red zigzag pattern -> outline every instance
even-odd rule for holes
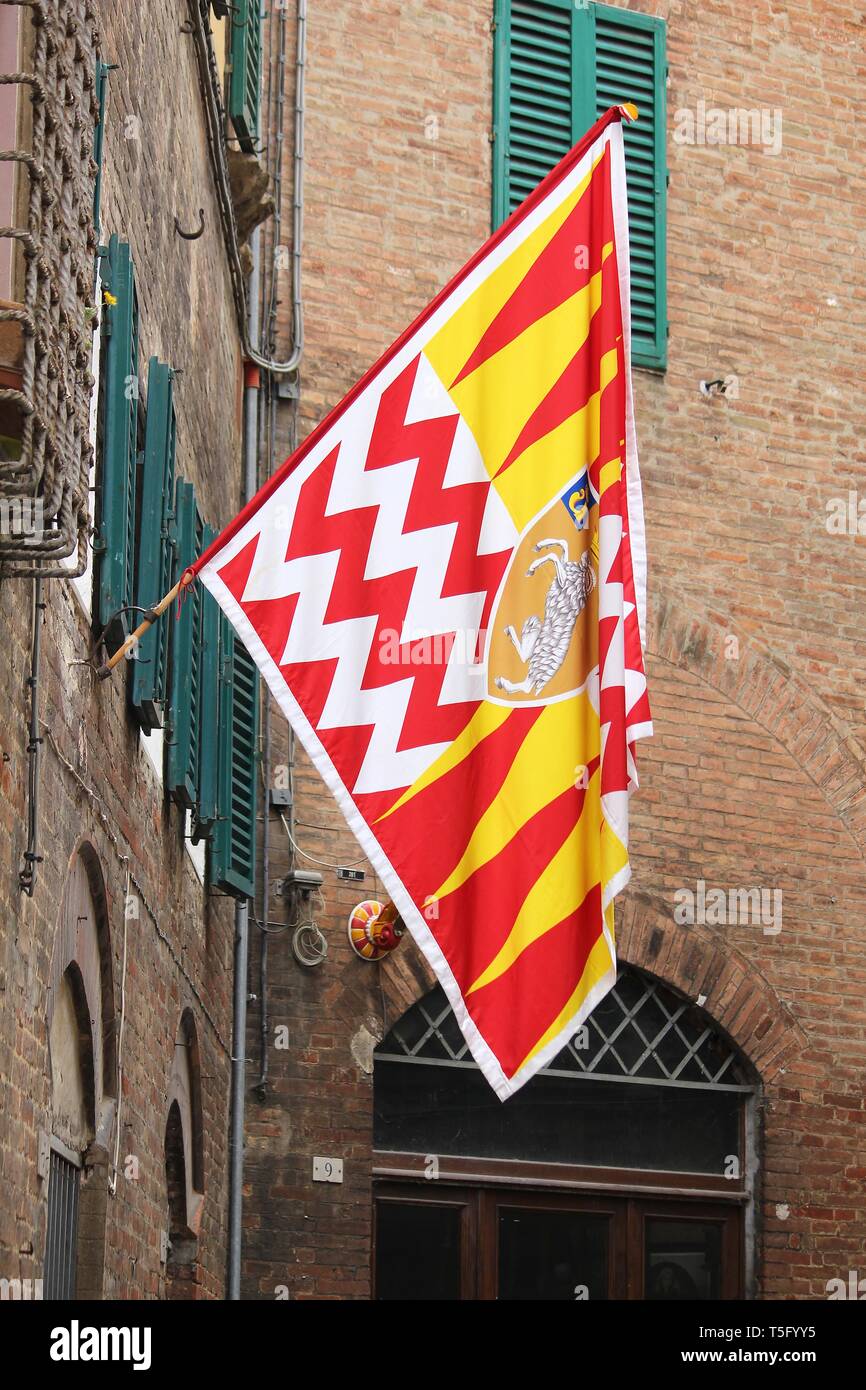
[[[417,572],[414,568],[371,580],[363,578],[379,509],[373,506],[326,516],[340,444],[302,485],[286,553],[286,561],[336,551],[340,555],[325,615],[325,623],[375,616],[376,633],[361,686],[367,690],[412,677],[414,683],[398,745],[400,749],[456,739],[476,710],[478,701],[442,706],[438,703],[453,635],[434,648],[435,661],[412,662],[414,643],[390,651],[387,663],[380,660],[380,634],[402,630]],[[418,459],[402,534],[448,524],[456,527],[441,593],[442,598],[484,592],[482,629],[489,623],[490,609],[511,550],[479,557],[478,545],[490,484],[480,482],[442,487],[459,420],[458,413],[406,425],[406,414],[420,360],[416,357],[382,394],[364,468],[368,471]],[[312,725],[317,727],[338,664],[335,658],[283,665],[282,672]],[[280,662],[297,605],[294,596],[242,605],[275,661]],[[354,786],[370,740],[370,726],[317,731],[347,786]],[[256,540],[219,573],[239,599],[253,561]]]

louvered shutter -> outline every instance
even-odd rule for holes
[[[663,21],[635,12],[598,4],[575,4],[573,0],[499,0],[496,12],[493,212],[495,226],[513,211],[608,107],[633,99],[641,111],[638,123],[625,127],[631,249],[632,358],[637,365],[665,367],[667,338],[665,250],[666,192],[665,129],[665,31]]]
[[[201,629],[199,659],[198,698],[202,715],[199,721],[197,761],[197,794],[192,837],[195,842],[207,837],[218,814],[218,796],[220,664],[220,611],[215,599],[200,585],[195,585],[200,590],[201,612]],[[203,548],[207,548],[215,538],[217,532],[206,524],[203,536]]]
[[[261,71],[261,25],[260,0],[236,0],[230,15],[231,32],[230,53],[231,70],[229,85],[229,115],[242,150],[253,151],[259,132],[259,118]]]
[[[209,874],[212,885],[236,897],[251,898],[254,894],[256,842],[259,699],[258,674],[254,663],[224,616],[220,615],[221,648],[219,717],[218,816],[211,832]]]
[[[589,120],[595,120],[610,107],[632,99],[639,108],[639,121],[624,128],[629,211],[631,294],[632,358],[639,365],[665,367],[667,342],[666,287],[665,31],[663,21],[645,15],[596,4],[587,11],[594,24],[595,80],[595,104]]]
[[[498,176],[494,180],[494,219],[496,226],[515,209],[574,144],[573,123],[574,74],[573,69],[572,6],[549,0],[513,0],[500,6],[501,12],[497,19],[496,90],[498,105],[494,145]]]
[[[102,388],[102,453],[99,486],[99,518],[94,548],[99,560],[98,618],[110,650],[115,650],[135,624],[130,622],[134,593],[134,565],[138,412],[138,308],[133,264],[129,245],[113,235],[103,259],[103,289],[111,296],[101,310],[105,360]]]
[[[171,650],[171,718],[167,741],[166,789],[177,803],[187,809],[194,809],[197,797],[198,746],[200,717],[199,679],[202,614],[201,586],[195,583],[190,588],[173,623]],[[202,551],[204,530],[198,510],[193,485],[181,479],[177,482],[175,507],[176,516],[177,549],[174,579],[178,580],[185,569]]]
[[[173,504],[174,490],[176,421],[173,403],[172,372],[167,365],[151,357],[148,374],[148,392],[136,581],[136,603],[139,609],[152,608],[171,587],[174,564]],[[168,623],[156,622],[139,640],[131,684],[131,702],[144,729],[148,732],[163,725],[167,689],[169,630]]]
[[[108,79],[111,66],[100,60],[96,66],[96,91],[98,114],[94,130],[93,156],[96,167],[93,204],[93,224],[95,233],[99,235],[100,227],[102,172],[106,103]]]

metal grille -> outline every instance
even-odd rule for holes
[[[0,74],[0,84],[16,86],[30,100],[32,133],[28,149],[0,149],[0,160],[26,170],[28,190],[19,200],[27,225],[0,227],[0,236],[20,245],[24,257],[23,302],[20,307],[0,308],[0,322],[20,323],[23,339],[21,387],[0,386],[0,399],[17,406],[23,432],[20,458],[0,460],[0,499],[6,519],[0,539],[0,563],[5,574],[50,576],[83,574],[87,559],[89,474],[92,460],[89,421],[96,242],[93,214],[96,165],[93,155],[95,127],[98,119],[96,14],[92,0],[0,0],[20,11],[30,49],[25,71]],[[68,564],[56,563],[74,555]]]
[[[754,1089],[733,1047],[702,1010],[632,967],[621,968],[617,983],[592,1013],[582,1028],[543,1070],[542,1074],[679,1086],[746,1091]],[[450,1066],[475,1066],[443,990],[438,986],[399,1020],[376,1049],[376,1059]]]
[[[46,1249],[43,1279],[44,1299],[67,1300],[75,1299],[76,1287],[77,1240],[80,1184],[80,1168],[57,1151],[52,1149],[50,1163]]]

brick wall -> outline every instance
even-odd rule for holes
[[[862,58],[862,18],[840,3],[644,3],[630,5],[668,20],[670,366],[665,376],[635,372],[636,409],[647,515],[652,605],[648,663],[657,736],[641,747],[642,789],[634,801],[633,882],[620,916],[622,956],[697,997],[754,1061],[764,1082],[757,1274],[766,1297],[824,1296],[827,1280],[866,1267],[866,1196],[863,987],[866,968],[864,701],[861,649],[862,538],[826,534],[827,500],[866,486],[858,355],[866,308],[856,289],[866,230],[855,104]],[[377,6],[374,14],[337,0],[310,18],[307,93],[304,295],[307,335],[300,413],[301,436],[314,426],[490,231],[491,4],[442,0]],[[323,866],[328,958],[313,971],[295,964],[286,933],[269,942],[270,1073],[263,1099],[249,1099],[245,1289],[248,1296],[365,1297],[368,1289],[371,1185],[369,1044],[427,985],[409,942],[381,968],[355,961],[345,943],[345,912],[376,883],[347,892]],[[709,886],[782,889],[782,932],[764,936],[760,926],[679,928],[673,921],[674,893],[703,878]],[[673,140],[676,111],[706,106],[782,109],[783,143],[778,155],[755,146],[690,146]],[[295,789],[299,844],[333,864],[359,857],[324,788],[300,760]],[[313,1154],[344,1157],[343,1187],[311,1183]],[[698,382],[734,373],[739,397],[704,399]],[[290,861],[281,825],[273,821],[274,861],[284,873]],[[281,281],[283,346],[288,336],[288,285]],[[258,1058],[260,1017],[252,1015],[249,1047]],[[288,1024],[288,1048],[275,1048],[273,1026]],[[260,989],[256,939],[250,988]]]
[[[233,924],[232,903],[206,894],[184,847],[182,817],[166,799],[126,708],[124,670],[103,685],[86,662],[94,641],[88,620],[69,582],[47,583],[40,696],[45,739],[41,754],[39,852],[44,856],[33,900],[18,893],[17,876],[25,843],[27,692],[32,587],[27,581],[0,581],[0,627],[5,657],[0,674],[0,914],[3,924],[0,953],[0,1073],[7,1079],[0,1130],[0,1263],[4,1276],[41,1276],[46,1222],[45,1184],[37,1179],[37,1135],[51,1128],[51,1077],[46,1026],[50,964],[64,886],[80,844],[93,846],[104,877],[116,1022],[119,1018],[127,858],[137,914],[128,921],[121,1124],[121,1167],[117,1196],[106,1201],[104,1291],[108,1297],[157,1297],[164,1290],[159,1235],[169,1227],[164,1148],[170,1078],[184,1008],[192,1011],[200,1051],[204,1186],[197,1255],[192,1277],[197,1296],[223,1296],[225,1272],[226,1181]],[[186,8],[165,0],[142,6],[107,0],[97,6],[105,61],[112,63],[103,164],[102,241],[114,232],[130,241],[139,282],[141,381],[152,353],[177,368],[178,472],[195,482],[206,514],[217,525],[235,513],[240,497],[240,358],[238,337],[206,146],[191,38],[179,29]],[[195,226],[204,208],[205,234],[193,243],[175,236],[175,214],[183,227]]]

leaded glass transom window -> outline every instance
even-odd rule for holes
[[[634,968],[624,968],[614,986],[579,1031],[544,1070],[551,1075],[579,1074],[599,1078],[752,1090],[734,1049],[701,1010]],[[475,1066],[443,990],[438,986],[397,1022],[377,1049],[378,1059]]]
[[[498,1100],[474,1063],[442,989],[437,987],[396,1022],[375,1051],[375,1147],[379,1150],[723,1175],[743,1161],[743,1104],[755,1086],[745,1060],[703,1010],[633,967],[622,967],[617,982],[575,1036],[543,1070],[505,1103]]]

